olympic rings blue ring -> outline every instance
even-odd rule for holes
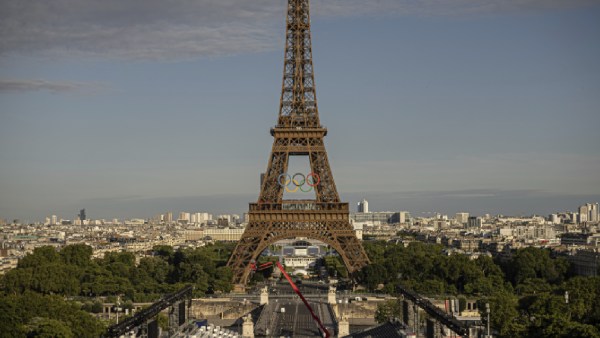
[[[281,187],[284,187],[289,185],[291,181],[291,176],[286,173],[284,173],[278,176],[278,182]],[[285,184],[282,183],[281,179],[282,177],[286,177]]]

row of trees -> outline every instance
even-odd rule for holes
[[[176,290],[188,284],[194,284],[196,296],[216,292],[227,292],[231,290],[231,271],[225,265],[231,249],[229,245],[217,244],[199,248],[174,251],[172,247],[156,247],[154,256],[142,258],[137,264],[134,253],[127,252],[107,252],[102,259],[92,259],[92,248],[85,245],[68,245],[58,252],[52,247],[40,247],[19,261],[17,268],[10,271],[0,279],[0,290],[6,293],[21,294],[28,290],[43,294],[55,294],[67,296],[78,296],[91,297],[121,295],[126,299],[137,302],[146,302],[155,300],[162,295]]]
[[[484,308],[483,304],[489,301],[491,309],[491,326],[497,330],[499,337],[600,337],[600,277],[588,277],[574,276],[569,273],[569,264],[566,259],[553,257],[548,249],[528,248],[518,250],[508,259],[493,259],[487,256],[480,256],[472,261],[465,255],[458,254],[447,256],[441,246],[416,242],[407,246],[381,242],[364,242],[365,248],[372,262],[359,273],[362,281],[369,289],[375,289],[381,284],[385,285],[384,290],[393,294],[396,285],[401,284],[425,295],[440,297],[456,296],[461,300],[465,297],[481,299],[480,309]],[[377,312],[379,320],[387,318],[399,309],[393,304],[383,304]]]
[[[154,302],[164,294],[176,291],[186,285],[194,285],[195,296],[218,292],[229,292],[232,288],[232,273],[225,265],[232,250],[232,245],[216,244],[192,249],[173,250],[170,246],[154,247],[154,255],[142,258],[137,262],[134,254],[127,252],[110,252],[100,259],[92,259],[93,248],[85,245],[67,245],[59,251],[49,246],[37,248],[18,262],[18,266],[0,277],[0,327],[12,327],[11,331],[0,331],[0,336],[16,337],[25,335],[34,336],[41,336],[50,330],[72,333],[58,336],[97,337],[104,326],[88,313],[102,310],[97,299],[113,300],[118,294],[126,303],[137,302]],[[76,301],[65,301],[71,299]]]
[[[26,291],[21,294],[3,294],[0,298],[0,337],[87,337],[92,338],[99,337],[106,329],[105,325],[87,312],[81,309],[81,305],[76,302],[65,301],[64,297],[53,295],[44,295],[30,291]]]
[[[509,283],[505,280],[503,272],[499,266],[490,257],[483,255],[474,260],[464,255],[446,255],[441,246],[415,242],[406,247],[404,245],[381,242],[365,242],[364,246],[372,263],[364,268],[359,275],[361,281],[370,289],[376,289],[378,285],[385,284],[385,292],[394,292],[395,286],[400,284],[413,289],[419,293],[427,295],[488,295],[499,289],[510,289]]]
[[[142,258],[137,263],[134,255],[126,252],[108,253],[101,259],[92,259],[92,248],[84,245],[69,245],[58,251],[51,247],[38,248],[21,260],[16,268],[0,277],[0,327],[9,328],[0,332],[0,337],[46,336],[87,337],[98,336],[106,326],[88,313],[101,311],[99,299],[109,300],[119,294],[125,302],[151,302],[190,283],[195,286],[195,296],[231,290],[232,273],[225,265],[234,245],[218,244],[199,248],[175,250],[168,246],[154,247],[154,255]],[[368,289],[376,290],[383,286],[385,292],[393,293],[397,284],[409,287],[422,294],[433,296],[475,297],[491,304],[491,323],[501,337],[600,337],[600,277],[571,277],[566,259],[552,257],[549,250],[530,248],[517,250],[510,259],[496,260],[483,255],[473,260],[462,254],[447,256],[441,246],[415,242],[407,246],[381,242],[364,242],[365,248],[372,263],[359,272],[359,278]],[[325,264],[331,273],[337,272],[340,277],[346,272],[339,257],[331,256],[325,259]],[[386,304],[378,310],[377,317],[382,320],[398,310],[396,304]],[[564,292],[569,294],[567,303]]]

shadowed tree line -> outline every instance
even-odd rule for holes
[[[486,308],[482,305],[489,301],[491,309],[491,325],[498,333],[498,337],[600,337],[600,277],[584,277],[571,275],[568,261],[563,257],[553,258],[550,250],[531,247],[517,250],[507,260],[495,260],[487,256],[481,256],[472,260],[463,254],[446,255],[442,246],[415,242],[407,246],[382,242],[365,242],[364,246],[372,263],[359,273],[360,280],[368,289],[375,290],[383,284],[383,291],[393,293],[396,285],[402,285],[424,295],[440,297],[451,296],[456,297],[463,302],[466,297],[480,299],[480,309]],[[380,305],[375,317],[381,321],[397,314],[399,307],[391,302]],[[568,303],[565,298],[565,291],[569,294]]]
[[[0,277],[0,327],[9,329],[0,331],[0,337],[54,337],[97,337],[106,326],[88,313],[101,311],[100,298],[111,302],[118,294],[126,305],[135,302],[154,302],[166,293],[170,293],[190,284],[194,286],[194,296],[201,296],[208,293],[229,292],[232,288],[232,272],[225,265],[233,248],[230,244],[216,244],[192,249],[173,250],[171,246],[159,246],[154,248],[152,256],[142,258],[137,262],[134,254],[127,252],[110,252],[100,259],[92,258],[93,249],[85,245],[67,245],[59,251],[49,246],[37,248],[20,260],[17,267]]]
[[[195,296],[231,290],[231,272],[225,265],[234,245],[217,244],[193,249],[175,250],[168,246],[155,246],[152,256],[142,258],[137,263],[134,255],[126,252],[108,253],[101,259],[92,259],[92,248],[84,245],[69,245],[58,251],[51,247],[38,248],[19,262],[18,267],[0,277],[0,327],[8,328],[0,332],[0,337],[97,337],[106,326],[88,313],[102,311],[99,299],[112,300],[119,294],[127,307],[132,302],[151,302],[190,283],[195,286]],[[456,296],[464,302],[464,297],[474,297],[491,304],[491,324],[501,337],[600,337],[600,277],[574,277],[569,272],[569,264],[565,259],[552,257],[549,250],[530,248],[517,250],[509,260],[499,261],[483,255],[473,260],[464,255],[446,255],[441,246],[415,242],[408,246],[379,242],[365,242],[364,246],[372,262],[359,273],[359,279],[368,289],[376,290],[383,284],[383,291],[393,293],[396,285],[401,284],[423,294],[433,296]],[[386,303],[378,309],[376,316],[380,321],[393,315],[398,309],[396,305]],[[341,263],[330,257],[329,268],[342,274]],[[565,303],[564,292],[569,292],[569,302]]]

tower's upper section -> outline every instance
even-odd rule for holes
[[[288,0],[284,72],[279,116],[277,128],[321,128],[320,124],[317,104],[312,58],[309,4],[309,0]]]

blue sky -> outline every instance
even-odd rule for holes
[[[149,217],[167,210],[244,212],[258,194],[259,173],[265,170],[272,141],[268,131],[275,124],[281,87],[285,2],[264,0],[174,1],[104,1],[82,0],[32,1],[4,0],[0,8],[0,218],[38,220],[52,213],[72,219],[83,206],[93,218]],[[326,144],[339,193],[353,205],[365,196],[375,210],[408,210],[416,214],[429,211],[516,214],[545,213],[576,208],[581,203],[600,200],[600,135],[600,1],[480,1],[452,0],[382,1],[324,0],[312,2],[312,26],[317,93],[322,123],[329,129]]]

